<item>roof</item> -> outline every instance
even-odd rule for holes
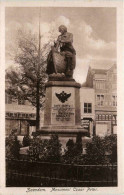
[[[93,72],[97,74],[106,74],[107,72],[107,70],[103,69],[92,69],[92,73]]]
[[[92,59],[90,62],[90,65],[91,69],[98,69],[102,70],[100,69],[108,70],[114,65],[112,64],[116,64],[116,61],[114,60],[101,59],[99,60]]]

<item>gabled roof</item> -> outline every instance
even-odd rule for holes
[[[107,70],[111,68],[115,63],[116,65],[116,61],[114,60],[109,60],[105,59],[97,60],[93,59],[90,61],[90,65],[91,69],[102,69]]]

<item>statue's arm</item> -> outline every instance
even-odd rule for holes
[[[58,36],[58,38],[55,44],[55,47],[57,51],[60,45],[61,36]]]
[[[67,34],[66,36],[62,36],[61,38],[61,42],[64,43],[72,43],[73,41],[73,34],[71,33]]]

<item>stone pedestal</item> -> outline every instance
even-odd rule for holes
[[[65,137],[72,136],[76,136],[78,132],[82,133],[82,135],[87,131],[81,128],[81,121],[80,102],[80,84],[75,82],[76,81],[72,80],[70,81],[49,81],[46,85],[46,97],[44,115],[44,124],[43,126],[37,134],[40,134],[45,136],[50,135],[53,133],[56,133],[62,136],[67,136]]]

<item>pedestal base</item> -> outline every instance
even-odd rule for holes
[[[49,81],[46,85],[46,98],[44,116],[44,124],[42,128],[40,130],[38,134],[42,134],[46,133],[49,134],[53,133],[62,134],[75,134],[75,135],[80,132],[81,133],[86,133],[86,129],[85,131],[81,126],[81,122],[80,105],[80,84],[75,82],[74,80],[69,80],[71,81]]]

